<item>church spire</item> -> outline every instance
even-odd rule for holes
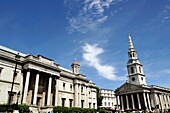
[[[129,58],[127,63],[128,77],[128,82],[133,83],[131,84],[142,85],[142,84],[146,85],[145,75],[144,74],[143,67],[137,56],[137,53],[134,48],[130,34],[131,33],[128,33],[128,37],[129,45],[128,54]]]
[[[134,48],[130,34],[129,32],[128,34],[129,46],[129,50],[133,50],[132,49],[134,50]]]

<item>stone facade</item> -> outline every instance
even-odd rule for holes
[[[137,54],[133,46],[133,44],[130,35],[129,36],[129,49],[128,53],[129,59],[127,63],[128,76],[128,80],[121,86],[115,90],[116,99],[118,104],[117,103],[117,108],[121,110],[122,111],[152,111],[159,112],[169,111],[170,109],[170,89],[158,86],[152,85],[147,85],[146,82],[144,73],[142,65],[137,56]]]
[[[80,67],[79,63],[75,60],[72,64],[72,71],[68,70],[57,64],[51,59],[45,57],[41,55],[35,56],[31,54],[26,55],[22,53],[19,53],[20,57],[19,61],[16,61],[15,57],[18,53],[18,52],[2,46],[0,46],[0,98],[0,103],[8,103],[13,79],[14,68],[16,67],[16,73],[14,77],[14,85],[12,93],[11,103],[17,103],[17,94],[19,91],[21,95],[18,99],[18,104],[25,104],[29,105],[31,110],[36,113],[39,112],[47,112],[52,110],[53,106],[77,107],[88,108],[97,108],[96,85],[90,81],[86,79],[85,75],[80,74]]]
[[[116,104],[117,105],[116,101],[116,97],[114,91],[115,90],[107,89],[100,89],[101,96],[103,97],[102,104],[102,106],[100,106],[101,108],[112,109],[112,110],[115,109]]]

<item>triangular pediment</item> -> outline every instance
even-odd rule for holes
[[[140,85],[137,85],[129,83],[124,83],[123,85],[116,89],[115,93],[127,93],[140,92],[144,90],[145,88]]]

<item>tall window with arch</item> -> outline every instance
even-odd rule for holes
[[[139,67],[139,71],[141,74],[141,67]]]
[[[132,74],[133,72],[134,74],[134,68],[132,67],[130,69]]]

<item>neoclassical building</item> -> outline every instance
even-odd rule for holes
[[[143,69],[142,63],[140,61],[134,48],[131,37],[130,35],[128,36],[129,40],[128,58],[127,66],[128,76],[128,80],[121,86],[115,90],[115,92],[117,100],[117,108],[119,108],[123,111],[133,111],[137,110],[156,111],[161,112],[166,111],[170,109],[170,89],[168,88],[152,85],[147,85],[144,72]]]
[[[80,73],[80,64],[75,59],[71,66],[73,70],[68,70],[57,64],[51,59],[45,57],[41,55],[36,56],[31,54],[27,55],[13,50],[0,45],[0,104],[5,104],[9,102],[11,103],[15,103],[18,101],[19,104],[26,104],[30,106],[30,110],[36,113],[41,112],[47,112],[52,110],[53,106],[77,107],[86,108],[97,108],[96,85],[92,82],[86,79],[86,76]],[[11,90],[13,79],[14,81],[12,93],[10,100],[9,97]],[[16,57],[18,53],[19,53],[19,57],[17,61]],[[17,95],[20,91],[20,95],[18,98]],[[16,67],[16,71],[14,71],[15,69]]]
[[[110,110],[114,110],[116,105],[117,105],[116,101],[116,97],[114,91],[115,90],[107,89],[100,89],[101,96],[103,97],[102,104],[103,105],[99,107],[101,108],[110,109]]]

